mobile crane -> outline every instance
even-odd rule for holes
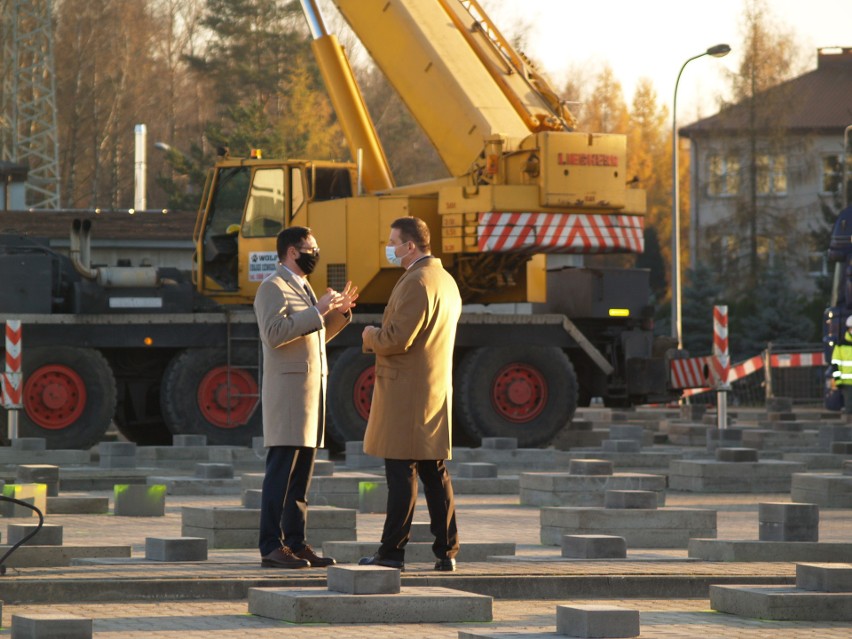
[[[251,303],[258,285],[276,267],[275,237],[287,225],[309,225],[322,244],[323,260],[311,279],[315,290],[356,282],[361,290],[355,321],[330,345],[329,434],[336,443],[361,439],[368,415],[374,375],[372,358],[360,352],[362,324],[375,321],[400,273],[381,259],[390,221],[406,214],[423,218],[433,232],[432,250],[457,280],[467,306],[458,330],[455,403],[457,430],[474,440],[484,436],[513,436],[523,447],[545,444],[572,420],[577,405],[599,396],[609,405],[628,405],[677,397],[669,382],[670,341],[653,339],[647,270],[593,269],[580,267],[578,255],[643,250],[644,191],[626,187],[625,136],[575,131],[574,118],[541,74],[506,41],[475,0],[335,0],[335,5],[433,143],[452,177],[436,182],[397,186],[341,45],[326,30],[315,0],[302,0],[315,52],[332,102],[357,163],[220,157],[207,176],[193,237],[196,248],[192,279],[161,269],[94,268],[89,261],[90,224],[85,220],[74,225],[70,261],[18,236],[0,236],[0,257],[43,291],[35,303],[32,289],[10,288],[0,318],[19,317],[24,325],[25,412],[21,421],[22,435],[47,437],[49,447],[92,445],[113,420],[126,436],[141,443],[160,442],[177,433],[206,433],[209,443],[245,443],[260,432],[258,338]],[[45,282],[33,280],[36,264]]]

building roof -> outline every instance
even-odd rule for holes
[[[833,134],[841,135],[846,127],[852,124],[852,46],[842,48],[820,49],[818,53],[818,64],[816,69],[767,90],[763,97],[775,98],[780,104],[785,102],[790,106],[780,113],[776,111],[771,122],[772,128],[783,128],[793,132]],[[679,134],[688,138],[739,132],[749,128],[751,98],[723,109],[715,115],[698,121],[679,130]]]
[[[102,211],[98,213],[92,210],[33,210],[29,211],[0,211],[0,233],[11,232],[34,237],[47,238],[53,240],[64,240],[69,238],[71,226],[74,219],[92,220],[92,240],[157,241],[171,242],[184,241],[191,243],[196,217],[196,212],[184,211],[141,211],[131,215],[126,211]]]

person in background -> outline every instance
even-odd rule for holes
[[[831,357],[832,377],[832,384],[841,390],[844,404],[844,412],[852,415],[852,315],[845,320],[846,330],[838,343],[834,346]]]

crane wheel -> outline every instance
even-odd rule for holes
[[[517,437],[519,447],[533,447],[548,444],[558,432],[570,422],[576,409],[578,388],[576,376],[570,360],[561,349],[553,347],[511,345],[502,347],[486,347],[473,349],[464,356],[455,374],[455,409],[460,428],[473,437]]]
[[[346,441],[362,441],[365,433],[372,397],[375,375],[375,356],[362,353],[359,348],[351,347],[330,352],[330,371],[328,383],[327,412],[329,417],[326,421],[327,435],[336,448],[344,449]]]
[[[92,349],[59,346],[47,348],[29,348],[23,350],[22,370],[24,377],[23,401],[24,407],[19,413],[19,437],[45,438],[48,449],[89,449],[100,441],[110,425],[116,406],[116,385],[110,365],[100,352]],[[0,409],[0,429],[6,434],[6,411]]]
[[[255,351],[237,350],[232,351],[230,366],[225,348],[206,348],[202,349],[187,349],[177,354],[167,366],[161,383],[160,398],[162,414],[171,434],[201,434],[207,437],[208,444],[250,446],[253,437],[262,435],[262,416],[257,378],[257,356]]]

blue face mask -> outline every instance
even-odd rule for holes
[[[396,254],[396,247],[394,246],[386,245],[385,248],[386,258],[389,263],[394,266],[398,267],[402,265],[402,261],[403,257],[398,257]]]

